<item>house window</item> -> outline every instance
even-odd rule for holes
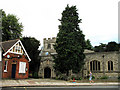
[[[26,62],[19,62],[19,73],[26,73]]]
[[[90,63],[90,70],[93,71],[100,71],[100,62],[96,60],[92,61]]]
[[[21,47],[17,45],[16,46],[16,51],[20,51]]]
[[[113,71],[113,62],[112,61],[108,61],[108,71]]]
[[[8,61],[5,61],[4,68],[4,72],[7,72],[7,67]]]
[[[48,44],[47,49],[51,49],[51,44]]]

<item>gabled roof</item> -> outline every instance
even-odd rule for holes
[[[6,52],[20,39],[15,39],[17,40],[12,40],[1,42],[0,43],[1,46],[5,53]]]
[[[30,57],[28,55],[21,41],[19,40],[21,39],[14,39],[16,40],[12,40],[1,42],[0,43],[0,47],[1,45],[3,52],[4,50],[3,56],[4,56],[18,43],[20,43],[25,53],[25,54],[28,58],[29,62],[31,61]]]

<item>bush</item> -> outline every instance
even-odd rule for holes
[[[34,78],[38,78],[38,73],[36,72],[34,72],[33,75]]]
[[[82,77],[78,76],[72,76],[71,78],[73,81],[73,77],[75,80],[82,80]]]
[[[30,72],[29,77],[32,77],[32,73],[31,74]]]
[[[57,80],[59,80],[59,78],[57,77],[54,78]]]
[[[103,76],[99,79],[108,79],[108,76]]]
[[[68,80],[68,77],[66,75],[62,75],[62,74],[58,76],[54,79],[59,80]]]
[[[98,76],[97,79],[100,79]]]
[[[92,75],[92,79],[95,79],[95,76]]]
[[[65,75],[66,74],[59,74],[58,77],[57,75],[55,79],[58,80],[66,80],[67,81],[71,79],[73,80],[73,78],[76,80],[82,80],[82,77],[74,75],[70,77]]]
[[[120,81],[120,76],[118,78]]]

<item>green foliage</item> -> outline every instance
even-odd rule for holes
[[[22,38],[21,39],[21,40],[27,52],[31,59],[31,61],[29,65],[29,69],[30,73],[37,72],[38,72],[40,63],[40,55],[39,57],[40,50],[38,50],[39,46],[40,46],[40,42],[36,39],[31,37],[24,37]]]
[[[57,77],[54,78],[57,80],[59,80],[59,78]]]
[[[68,76],[64,75],[65,74],[61,74],[54,79],[59,80],[66,80],[67,81],[68,80]]]
[[[72,79],[78,80],[82,80],[82,77],[80,76],[72,76],[71,79],[74,80]]]
[[[38,72],[34,72],[33,75],[34,78],[38,78]]]
[[[99,79],[108,79],[108,76],[103,76]]]
[[[117,42],[111,41],[113,42],[108,42],[108,44],[99,43],[101,44],[99,46],[95,46],[94,49],[95,52],[104,52],[117,51],[120,49],[120,44],[115,43]]]
[[[61,74],[59,75],[54,79],[59,80],[66,80],[66,81],[75,79],[76,80],[80,80],[84,79],[80,76],[78,76],[74,75],[70,77],[65,75],[66,74]]]
[[[109,42],[107,46],[105,47],[107,47],[107,51],[118,51],[119,49],[119,47],[117,43],[115,42]]]
[[[88,38],[85,42],[86,46],[85,44],[85,49],[92,50],[93,50],[93,46],[91,44],[89,39]]]
[[[94,49],[95,52],[105,52],[106,50],[106,44],[100,43],[100,45],[99,46],[95,46]]]
[[[19,20],[15,15],[11,14],[6,15],[4,11],[2,10],[0,10],[1,13],[2,11],[2,41],[4,41],[16,39],[20,38],[22,35],[23,28],[22,23],[19,23]]]
[[[67,71],[71,70],[76,73],[80,71],[84,64],[84,61],[85,55],[83,54],[85,45],[85,41],[84,37],[85,37],[82,33],[82,32],[79,27],[79,23],[81,22],[81,19],[79,19],[77,11],[76,6],[71,6],[70,8],[67,4],[67,6],[63,12],[62,11],[62,16],[61,20],[59,20],[61,23],[61,25],[59,25],[59,33],[57,35],[56,42],[54,47],[57,53],[57,54],[54,58],[55,65],[54,66],[55,70],[57,70],[61,72],[62,73],[66,73],[67,76],[69,72]]]
[[[118,78],[120,81],[120,76]]]
[[[96,76],[92,75],[92,79],[95,79],[95,77]]]

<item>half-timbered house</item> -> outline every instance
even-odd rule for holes
[[[2,78],[8,78],[21,79],[28,78],[29,70],[29,63],[31,60],[26,51],[21,41],[19,40],[21,39],[17,39],[15,40],[11,40],[3,42],[1,42],[0,47],[1,45],[2,57]]]

